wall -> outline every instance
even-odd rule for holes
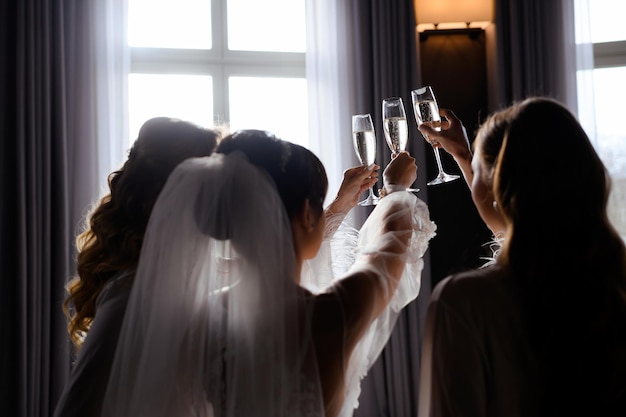
[[[465,126],[471,141],[477,128],[489,112],[488,100],[489,94],[487,74],[487,53],[485,32],[479,29],[470,31],[462,30],[439,31],[438,35],[420,36],[419,49],[421,79],[423,85],[431,85],[440,107],[453,110]],[[491,233],[481,220],[473,204],[468,186],[462,178],[453,182],[428,187],[428,200],[431,216],[438,226],[437,235],[431,242],[430,247],[432,278],[433,286],[450,273],[480,266],[485,262],[482,258],[490,255],[489,248],[485,245],[491,238]],[[446,171],[450,173],[461,173],[456,164],[446,152],[441,151],[442,162]],[[434,155],[428,155],[426,173],[430,181],[437,173]]]

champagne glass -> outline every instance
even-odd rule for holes
[[[415,118],[418,126],[425,124],[433,128],[437,131],[441,131],[441,119],[437,102],[430,86],[425,86],[411,91]],[[460,178],[460,176],[445,173],[442,166],[440,155],[438,147],[434,147],[439,143],[435,140],[431,140],[424,134],[425,139],[433,146],[436,161],[438,169],[438,176],[427,184],[434,185],[449,182]]]
[[[360,114],[352,116],[353,145],[356,153],[362,165],[370,167],[375,162],[376,150],[376,140],[374,128],[370,114]],[[372,188],[369,188],[369,196],[365,199],[357,204],[361,206],[369,206],[378,204],[379,199],[373,192]]]
[[[408,140],[408,125],[403,102],[401,97],[390,97],[382,100],[383,128],[387,144],[392,153],[395,154],[405,150]],[[417,192],[420,190],[412,187],[405,190],[412,192]]]

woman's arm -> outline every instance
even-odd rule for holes
[[[488,415],[488,401],[485,359],[485,347],[480,342],[485,339],[481,335],[474,317],[458,305],[467,304],[466,300],[476,294],[477,290],[472,291],[472,286],[455,285],[453,276],[439,283],[432,293],[427,312],[422,343],[418,417],[462,417],[467,416],[484,417]]]
[[[418,200],[413,195],[405,191],[400,191],[383,198],[368,218],[364,227],[375,231],[375,236],[368,235],[367,243],[358,246],[357,262],[343,278],[338,281],[325,292],[315,297],[315,311],[313,323],[314,337],[327,415],[336,416],[344,406],[346,391],[346,377],[353,382],[354,375],[347,375],[350,362],[351,353],[370,325],[388,304],[398,285],[405,265],[407,248],[413,231],[412,218],[412,209]],[[391,162],[385,170],[384,179],[391,184],[410,186],[416,178],[416,168],[414,159],[404,152]]]
[[[465,127],[452,110],[444,109],[440,109],[440,115],[443,116],[441,130],[438,131],[425,124],[420,125],[418,128],[420,132],[432,140],[436,140],[439,144],[433,146],[442,148],[453,157],[461,170],[468,186],[471,186],[473,179],[473,172],[471,167],[472,155],[468,138]]]
[[[365,191],[375,185],[378,179],[378,165],[374,165],[370,167],[358,166],[350,168],[344,171],[342,182],[335,198],[324,211],[326,222],[324,237],[329,238],[334,234],[349,211],[356,206],[359,196]]]
[[[438,141],[438,147],[442,148],[453,157],[461,170],[466,181],[471,190],[474,203],[482,219],[496,237],[501,235],[505,231],[506,227],[504,220],[494,204],[494,198],[492,190],[482,183],[479,178],[474,178],[474,173],[472,167],[472,159],[473,157],[465,127],[452,110],[444,109],[440,109],[440,113],[443,118],[441,131],[437,131],[426,125],[422,124],[419,129],[424,135],[428,135],[432,139]]]

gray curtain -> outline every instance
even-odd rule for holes
[[[562,102],[573,112],[577,113],[576,76],[577,65],[576,58],[574,0],[496,0],[495,14],[497,55],[498,93],[498,104],[494,107],[501,107],[532,95],[542,95],[554,98]]]
[[[385,0],[351,0],[351,9],[345,29],[353,39],[351,61],[348,65],[354,70],[352,90],[357,113],[372,113],[377,135],[377,163],[383,168],[390,160],[390,152],[386,144],[382,128],[382,100],[387,97],[402,96],[410,126],[408,151],[417,159],[418,167],[426,167],[426,151],[431,152],[417,130],[411,105],[410,91],[420,86],[417,52],[414,9],[412,0],[389,1]],[[419,376],[420,343],[426,306],[430,293],[430,270],[427,252],[425,259],[426,265],[422,278],[422,286],[418,299],[407,306],[400,316],[389,342],[363,382],[359,405],[355,412],[355,417],[414,417],[417,413],[417,399]],[[425,180],[429,174],[420,170],[416,186],[421,189],[419,197],[427,201],[428,193]]]
[[[73,239],[82,212],[94,196],[98,179],[90,175],[89,167],[95,163],[89,156],[95,141],[93,130],[95,109],[92,104],[93,90],[91,51],[94,47],[91,32],[94,22],[91,2],[62,0],[0,1],[0,94],[1,168],[0,185],[1,240],[0,272],[0,317],[1,351],[0,412],[3,416],[50,416],[67,378],[70,365],[69,344],[61,305],[64,295],[64,284],[73,271]]]

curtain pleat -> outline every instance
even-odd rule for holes
[[[562,102],[573,112],[577,112],[576,77],[577,64],[576,57],[574,0],[496,0],[495,18],[496,26],[498,73],[498,87],[499,95],[496,107],[501,107],[534,95],[549,96]]]
[[[58,41],[63,22],[59,17],[62,1],[26,1],[3,7],[3,59],[2,130],[3,134],[2,161],[2,268],[2,289],[0,296],[3,341],[2,345],[3,379],[0,407],[2,414],[20,416],[48,416],[65,380],[61,369],[67,367],[69,359],[64,317],[61,308],[64,282],[69,274],[71,261],[67,212],[67,137],[63,123],[62,88]]]
[[[351,117],[353,110],[352,99],[349,86],[353,71],[346,56],[351,49],[351,42],[348,37],[349,33],[344,33],[344,24],[349,14],[346,2],[337,2],[333,0],[305,0],[307,22],[306,71],[309,105],[309,128],[310,148],[323,162],[327,173],[329,184],[326,205],[334,198],[342,180],[342,174],[345,169],[358,164],[351,139]]]
[[[16,34],[14,30],[17,13],[17,2],[0,2],[0,54],[3,58],[3,65],[0,65],[0,95],[3,104],[0,110],[0,211],[1,215],[0,232],[0,333],[0,370],[0,385],[4,388],[0,394],[0,408],[9,415],[17,415],[17,402],[12,400],[20,394],[15,387],[23,381],[18,372],[18,359],[16,345],[18,333],[17,308],[20,304],[15,296],[18,292],[19,281],[15,279],[17,272],[17,239],[20,229],[14,220],[17,215],[16,203],[18,187],[16,181],[14,158],[17,154],[19,145],[13,137],[13,124],[16,118],[14,85],[18,66],[5,64],[16,56]]]
[[[0,274],[0,362],[0,414],[14,417],[51,416],[71,369],[71,354],[62,307],[65,283],[74,273],[74,239],[88,206],[98,196],[102,170],[111,171],[110,156],[103,159],[110,164],[99,164],[98,144],[107,144],[110,138],[99,134],[98,127],[109,126],[105,133],[115,130],[99,110],[111,105],[109,96],[97,94],[97,86],[107,83],[96,63],[95,52],[108,42],[99,7],[115,3],[117,10],[123,10],[125,0],[90,1],[73,0],[27,0],[0,2],[0,98],[0,171]],[[115,143],[125,143],[125,136]]]

